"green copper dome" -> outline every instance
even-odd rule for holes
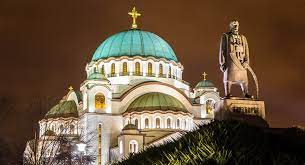
[[[103,80],[110,81],[101,73],[99,73],[95,72],[97,73],[93,73],[86,79],[91,80]]]
[[[131,124],[127,124],[122,130],[138,130],[137,126],[133,124],[129,123]]]
[[[68,100],[70,101],[62,101],[49,110],[45,116],[45,118],[49,118],[66,117],[78,117],[77,105],[76,104],[73,100]]]
[[[172,96],[166,94],[155,92],[151,93],[148,93],[141,96],[134,100],[128,108],[126,112],[131,112],[138,111],[136,112],[144,111],[149,110],[147,111],[161,110],[165,111],[169,110],[174,111],[182,111],[186,113],[188,113],[188,112],[183,104],[178,100]]]
[[[104,41],[97,49],[94,54],[92,60],[95,61],[101,59],[106,59],[110,57],[115,57],[126,56],[130,57],[137,56],[149,57],[160,58],[164,58],[168,60],[178,62],[177,58],[173,50],[167,42],[157,35],[153,33],[136,29],[131,29],[127,31],[120,32],[111,36]]]
[[[204,81],[201,81],[197,84],[195,88],[198,89],[199,88],[214,87],[215,87],[213,83],[207,80],[202,80]]]

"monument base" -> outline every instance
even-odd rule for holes
[[[222,98],[221,100],[220,107],[219,111],[215,113],[215,119],[220,120],[229,120],[231,119],[236,120],[240,120],[245,121],[251,123],[255,125],[266,126],[267,122],[265,120],[265,108],[264,101],[245,98],[231,97],[229,98]]]

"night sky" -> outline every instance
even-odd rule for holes
[[[155,33],[165,39],[173,48],[179,60],[185,68],[183,75],[185,80],[191,83],[192,88],[201,80],[203,71],[208,73],[208,79],[215,83],[223,96],[222,73],[219,69],[218,58],[220,35],[228,30],[228,25],[231,20],[236,19],[240,22],[240,32],[247,37],[250,50],[250,63],[258,77],[262,99],[265,101],[267,120],[272,127],[289,127],[295,125],[305,125],[305,87],[304,83],[305,77],[305,0],[296,0],[283,3],[277,0],[258,0],[254,1],[236,0],[212,0],[208,1],[198,0],[153,0],[132,1],[124,0],[92,0],[88,1],[80,0],[54,0],[50,1],[32,0],[0,0],[0,73],[1,77],[0,86],[0,96],[7,98],[18,107],[10,111],[0,110],[1,136],[11,140],[17,138],[16,144],[24,145],[25,141],[33,135],[33,128],[37,126],[38,121],[48,109],[44,109],[39,113],[29,109],[23,109],[21,105],[30,104],[38,98],[47,97],[55,98],[56,102],[68,92],[68,86],[73,85],[77,90],[85,77],[85,64],[89,62],[95,50],[103,40],[115,33],[130,28],[131,19],[127,14],[132,8],[135,2],[138,11],[143,15],[139,18],[139,28]],[[253,81],[249,75],[251,83]]]

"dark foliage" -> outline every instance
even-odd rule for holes
[[[263,128],[251,126],[246,123],[238,121],[215,121],[208,125],[200,126],[198,130],[187,133],[178,140],[156,147],[151,147],[143,151],[138,154],[132,155],[124,161],[115,164],[129,165],[127,164],[190,164],[247,164],[251,165],[270,164],[275,164],[279,165],[284,164],[292,164],[296,165],[305,163],[305,131],[297,128],[277,129]]]

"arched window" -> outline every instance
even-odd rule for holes
[[[102,65],[101,69],[100,73],[101,71],[101,74],[105,75],[104,65]]]
[[[171,128],[171,119],[169,117],[167,120],[167,128]]]
[[[95,108],[98,109],[105,108],[105,96],[101,93],[99,93],[95,95]]]
[[[125,77],[128,73],[127,62],[124,62],[123,65],[123,74]]]
[[[112,63],[111,66],[111,76],[115,76],[115,63]]]
[[[135,65],[135,75],[140,75],[141,71],[140,67],[140,63],[138,62],[136,62]]]
[[[138,119],[135,119],[135,125],[138,129]]]
[[[177,119],[177,129],[180,129],[180,119]]]
[[[156,128],[160,128],[161,122],[160,123],[160,118],[156,118]]]
[[[123,152],[123,144],[122,140],[120,140],[119,147],[120,154],[124,153]]]
[[[148,69],[147,74],[148,76],[152,76],[152,63],[150,61],[148,64]]]
[[[135,140],[131,140],[129,143],[129,153],[137,153],[138,151],[138,142]]]
[[[170,67],[169,65],[169,72],[168,70],[169,78],[173,77],[172,76],[171,65]]]
[[[75,134],[75,129],[74,125],[70,125],[70,134]]]
[[[159,64],[159,77],[163,77],[163,65],[161,64]]]
[[[145,120],[145,128],[149,128],[149,119],[147,117]]]
[[[215,101],[211,99],[208,99],[206,102],[206,114],[212,114],[214,112],[215,108]]]

